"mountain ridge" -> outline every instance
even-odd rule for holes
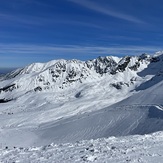
[[[14,84],[14,80],[14,79],[18,80],[15,84],[16,85],[13,89],[17,88],[18,87],[22,87],[20,83],[23,76],[24,74],[26,82],[28,80],[29,80],[28,76],[32,79],[30,82],[34,81],[33,84],[32,88],[29,89],[38,91],[48,89],[53,86],[58,84],[58,89],[63,89],[63,87],[66,87],[71,85],[75,82],[80,83],[84,82],[84,80],[89,80],[93,79],[97,80],[98,79],[104,75],[108,74],[110,75],[114,75],[117,73],[123,72],[127,69],[129,69],[133,71],[140,71],[142,66],[144,65],[145,67],[151,62],[153,58],[148,55],[143,54],[143,55],[136,57],[132,57],[126,56],[122,58],[115,57],[111,56],[103,57],[99,57],[96,59],[91,60],[87,61],[73,60],[56,60],[45,63],[34,63],[21,69],[18,69],[8,74],[1,78],[1,83],[5,80],[11,81],[11,85]],[[28,85],[32,85],[29,82]]]

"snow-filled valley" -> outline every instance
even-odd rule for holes
[[[128,56],[120,58],[111,56],[107,57],[100,57],[96,59],[88,61],[70,60],[56,60],[45,63],[35,63],[26,67],[12,72],[4,76],[0,77],[0,162],[101,162],[163,162],[162,148],[163,144],[162,140],[163,134],[163,52],[158,52],[152,56],[145,54],[130,57]]]

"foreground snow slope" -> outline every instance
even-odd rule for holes
[[[145,134],[163,130],[163,112],[161,106],[153,105],[129,105],[127,106],[111,107],[103,109],[100,111],[90,113],[86,113],[81,115],[76,115],[66,119],[64,118],[57,121],[59,122],[49,122],[42,124],[36,128],[30,127],[32,128],[23,128],[19,127],[15,128],[6,128],[1,130],[0,141],[2,147],[8,146],[12,147],[13,146],[30,146],[32,145],[37,146],[49,144],[53,142],[56,143],[61,143],[74,142],[80,140],[87,139],[95,139],[104,137],[115,136],[123,136],[137,134]]]
[[[128,163],[126,162],[135,163],[163,163],[163,132],[159,132],[153,134],[140,136],[134,135],[136,136],[131,136],[115,138],[116,137],[104,138],[95,140],[91,140],[85,141],[85,140],[73,143],[61,144],[57,145],[53,144],[40,147],[20,148],[16,147],[7,149],[0,149],[0,158],[1,162],[6,163],[11,163],[15,162],[24,163],[28,162],[33,163],[80,163],[84,162],[107,163]]]

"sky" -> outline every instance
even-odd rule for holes
[[[56,59],[75,59],[86,60],[95,58],[99,56],[114,55],[118,56],[131,55],[139,55],[142,53],[149,53],[151,54],[157,51],[163,50],[163,0],[0,0],[0,68],[13,67],[22,67],[35,62],[45,62]]]

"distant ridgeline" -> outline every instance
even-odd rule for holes
[[[16,69],[17,68],[0,68],[0,76],[1,76],[10,72]]]

